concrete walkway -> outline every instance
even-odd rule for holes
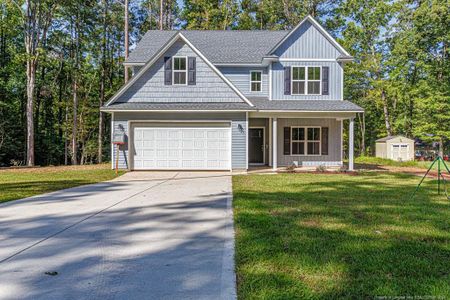
[[[195,172],[131,172],[113,181],[64,190],[0,205],[0,299],[235,299],[234,248],[234,237],[231,204],[231,178],[229,173]]]

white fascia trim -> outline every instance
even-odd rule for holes
[[[335,62],[338,60],[334,59],[330,59],[312,58],[281,58],[280,57],[279,62]]]
[[[310,15],[308,15],[296,26],[279,42],[273,47],[269,53],[270,54],[271,54],[282,44],[304,23],[307,21],[309,21],[337,48],[340,52],[346,56],[351,56],[330,34]]]
[[[350,59],[350,57],[348,58],[337,58],[336,61],[342,63],[346,63],[353,62],[355,60],[352,56]]]
[[[134,63],[132,62],[124,62],[123,65],[126,66],[132,67],[133,66],[143,66],[146,64],[143,62]]]
[[[213,65],[221,67],[260,67],[264,65],[260,63],[216,63]]]
[[[242,92],[238,89],[219,71],[204,55],[181,33],[177,34],[195,53],[202,58],[207,65],[226,83],[227,83],[232,90],[243,100],[249,105],[254,108],[254,104],[250,102]]]
[[[131,110],[125,109],[119,109],[121,110],[113,109],[110,110],[106,109],[101,109],[102,112],[110,113],[119,112],[170,112],[174,113],[183,112],[240,112],[244,113],[250,111],[255,111],[256,113],[256,110],[187,110],[183,109],[182,111],[178,110],[159,110],[153,109],[155,110],[149,109],[129,109]]]
[[[289,113],[361,113],[364,111],[316,111],[296,110],[258,110],[255,112],[267,112],[274,113],[272,112]]]

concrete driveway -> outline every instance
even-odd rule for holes
[[[0,299],[235,299],[234,248],[234,236],[231,203],[231,177],[229,173],[195,172],[131,172],[113,181],[64,190],[0,205]]]

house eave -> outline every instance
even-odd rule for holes
[[[236,109],[232,110],[226,109],[221,110],[217,109],[209,110],[198,110],[200,109],[194,110],[187,110],[185,109],[181,111],[179,111],[171,109],[160,110],[156,109],[126,109],[114,109],[102,108],[99,110],[106,113],[127,112],[175,112],[179,112],[183,113],[184,112],[242,112],[257,111],[255,110],[249,109],[245,110],[241,109]]]

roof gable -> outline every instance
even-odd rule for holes
[[[219,87],[219,90],[211,90],[212,100],[207,99],[208,95],[205,96],[205,99],[200,99],[201,97],[196,95],[195,100],[189,100],[192,102],[200,101],[221,102],[226,102],[229,98],[231,102],[238,101],[244,102],[250,106],[254,106],[224,75],[193,45],[181,33],[177,33],[173,38],[166,43],[134,77],[117,92],[105,106],[106,107],[117,101],[125,102],[130,101],[136,101],[139,99],[133,99],[137,92],[147,92],[148,97],[151,97],[153,102],[157,102],[155,99],[155,95],[158,89],[164,89],[166,94],[170,92],[175,92],[179,95],[187,94],[191,92],[197,93],[196,89],[201,88],[199,83],[203,83],[203,89],[208,91],[210,82],[203,82],[201,76],[197,75],[197,85],[181,87],[165,86],[160,82],[155,82],[153,87],[149,87],[145,86],[146,82],[152,81],[155,70],[149,73],[150,68],[159,62],[159,69],[163,68],[162,60],[164,55],[179,42],[189,48],[201,61],[197,61],[197,68],[202,67],[205,71],[207,68],[210,72],[207,77],[203,77],[204,81],[213,79],[215,83],[212,88]],[[172,100],[172,95],[168,98],[173,102],[179,101],[184,102],[184,96],[177,99],[176,94]],[[216,97],[216,93],[222,98]],[[167,98],[161,101],[166,102]],[[125,99],[120,98],[125,95]],[[125,94],[130,93],[130,95]]]
[[[351,57],[351,55],[331,36],[312,16],[308,15],[295,27],[278,42],[267,54],[273,54],[280,48],[285,44],[285,42],[289,40],[293,35],[298,34],[298,31],[304,30],[309,24],[319,31],[325,39],[332,45],[333,45],[340,54],[345,57]]]

